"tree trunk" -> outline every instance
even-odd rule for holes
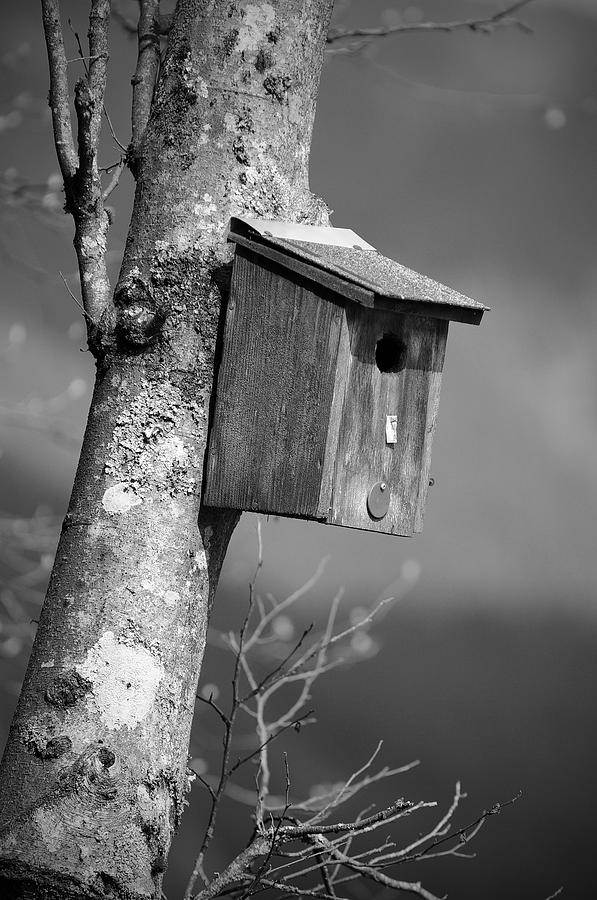
[[[239,514],[200,508],[201,482],[221,303],[227,292],[230,254],[223,233],[231,213],[321,224],[327,220],[326,206],[308,191],[308,157],[319,76],[332,0],[179,0],[147,130],[131,161],[138,186],[119,284],[95,334],[97,378],[79,466],[31,659],[0,772],[0,896],[34,898],[158,898],[168,850],[188,789],[187,748],[210,608],[227,544]]]

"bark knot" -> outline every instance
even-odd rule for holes
[[[50,760],[57,759],[72,749],[72,743],[70,739],[67,735],[61,735],[51,738],[46,742],[43,737],[37,735],[32,733],[26,741],[26,745],[31,752],[36,756],[43,760]]]
[[[114,302],[117,309],[117,330],[119,337],[129,344],[144,346],[154,341],[161,331],[166,321],[166,316],[165,312],[156,301],[150,282],[134,274],[122,280],[115,292]]]
[[[84,678],[77,672],[73,670],[56,676],[45,692],[45,698],[46,702],[58,708],[64,708],[72,706],[86,694],[92,690],[92,683]]]
[[[94,743],[89,746],[79,757],[72,767],[63,772],[60,777],[62,790],[68,794],[72,792],[79,796],[84,804],[90,808],[112,801],[116,798],[122,776],[114,753],[106,747]]]

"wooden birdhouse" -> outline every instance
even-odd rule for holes
[[[449,320],[478,324],[487,307],[384,257],[350,230],[232,218],[228,237],[236,246],[209,443],[204,504],[309,519],[337,525],[408,536],[421,531],[429,480],[432,441],[436,423]]]

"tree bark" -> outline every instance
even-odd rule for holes
[[[328,210],[308,189],[308,158],[320,71],[332,0],[179,0],[149,121],[130,161],[138,184],[119,283],[92,336],[99,366],[80,462],[31,659],[0,771],[0,895],[9,898],[159,898],[168,849],[188,791],[187,749],[209,613],[227,544],[239,514],[200,508],[201,484],[221,308],[228,287],[230,252],[224,241],[225,226],[232,213],[323,224]]]

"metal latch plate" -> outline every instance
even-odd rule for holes
[[[377,519],[382,519],[388,512],[390,500],[390,492],[388,484],[380,481],[374,484],[370,490],[367,499],[367,508],[372,518]]]

